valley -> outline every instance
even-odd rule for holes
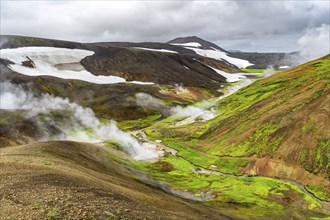
[[[229,52],[212,43],[196,37],[178,38],[166,43],[138,43],[120,42],[80,43],[19,36],[4,36],[7,40],[0,50],[1,83],[0,160],[0,219],[44,218],[49,219],[71,219],[79,215],[82,219],[327,219],[330,215],[330,135],[329,84],[330,55],[296,66],[294,54],[249,54],[242,52]],[[280,66],[291,66],[286,70],[280,70]],[[272,64],[276,69],[268,68]]]

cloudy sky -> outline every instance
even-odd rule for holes
[[[273,52],[281,51],[286,52],[315,48],[315,42],[320,49],[329,51],[329,13],[330,4],[328,0],[264,1],[259,0],[203,1],[95,1],[11,1],[1,0],[1,34],[25,35],[85,42],[108,41],[131,41],[135,42],[150,41],[156,41],[165,42],[179,36],[197,36],[216,43],[226,49],[238,49],[246,51]]]

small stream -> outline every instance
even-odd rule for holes
[[[170,194],[186,199],[197,201],[205,201],[213,199],[215,197],[213,189],[206,193],[202,192],[196,192],[200,195],[197,196],[189,191],[179,190],[173,188],[169,185],[164,183],[159,182],[151,178],[146,175],[140,175],[139,178],[141,181],[147,184],[160,189]],[[160,158],[167,154],[171,154],[181,159],[185,160],[183,157],[177,156],[178,151],[162,144],[161,140],[157,140],[153,141],[149,140],[143,130],[137,130],[130,133],[142,142],[152,145],[156,147],[157,151],[162,151]],[[304,185],[295,181],[286,179],[279,179],[279,180],[290,183],[296,186],[301,189],[304,193],[308,195],[318,202],[323,208],[330,209],[330,202],[325,201],[321,200],[307,190]],[[194,172],[201,174],[212,175],[224,176],[228,176],[236,178],[241,179],[248,177],[248,175],[237,176],[233,174],[229,174],[217,171],[207,169],[202,167],[196,166]]]

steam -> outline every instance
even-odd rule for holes
[[[137,105],[144,107],[148,107],[159,108],[163,108],[165,107],[165,103],[161,100],[154,97],[148,94],[144,93],[139,93],[135,94],[135,96]]]
[[[200,102],[198,106],[191,106],[183,107],[179,105],[172,107],[167,107],[163,101],[154,97],[149,94],[143,93],[138,93],[135,95],[136,99],[136,104],[143,107],[147,107],[156,108],[157,110],[161,112],[165,112],[170,115],[176,115],[183,119],[185,119],[184,120],[180,122],[180,125],[191,123],[192,123],[198,120],[201,121],[205,121],[209,120],[213,118],[217,115],[215,111],[211,109],[212,110],[207,110],[213,105],[212,102],[208,101]],[[180,86],[178,91],[183,90],[182,86]]]
[[[264,78],[268,77],[272,75],[276,72],[274,68],[273,67],[269,67],[263,71],[263,78]]]
[[[298,39],[298,43],[300,54],[304,62],[315,59],[328,54],[330,53],[330,28],[329,24],[322,24],[321,26],[307,29],[304,35]]]
[[[4,47],[2,46],[5,45],[8,41],[7,37],[1,36],[0,39],[0,48]]]
[[[107,124],[102,124],[90,108],[85,108],[75,103],[70,102],[67,98],[54,97],[48,94],[43,94],[39,97],[37,97],[31,92],[26,91],[20,86],[15,85],[7,81],[0,83],[1,92],[0,97],[0,109],[25,110],[28,112],[28,117],[32,117],[42,113],[48,114],[52,111],[70,112],[71,114],[69,122],[61,123],[50,121],[51,125],[55,123],[64,134],[63,136],[59,137],[61,139],[92,142],[101,142],[109,139],[116,142],[128,153],[136,160],[148,160],[158,158],[159,156],[153,148],[143,145],[128,133],[121,130],[116,126],[114,120]],[[47,120],[54,120],[50,117],[47,117]]]

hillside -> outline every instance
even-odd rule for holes
[[[186,37],[179,37],[169,41],[167,43],[174,45],[179,44],[184,44],[182,45],[193,42],[198,43],[201,45],[200,48],[205,49],[210,49],[215,48],[221,51],[226,52],[228,52],[224,50],[224,49],[213,43],[200,38],[196,36],[190,36]]]
[[[155,124],[145,130],[149,138],[162,140],[164,144],[178,150],[178,156],[184,159],[194,166],[201,167],[201,171],[216,175],[217,172],[242,176],[248,181],[249,176],[259,177],[264,176],[284,181],[289,180],[295,183],[304,185],[303,189],[319,199],[325,201],[322,207],[329,210],[330,193],[329,189],[330,183],[329,124],[330,119],[329,108],[329,75],[330,55],[258,81],[215,103],[215,107],[219,116],[206,122],[200,122],[178,125],[182,118],[173,116]],[[230,180],[234,187],[224,191],[219,190],[218,200],[225,202],[227,197],[220,196],[224,193],[240,205],[255,204],[246,197],[252,198],[245,190],[246,198],[235,199],[240,188],[239,183]],[[215,184],[210,180],[194,177],[198,179],[190,187],[205,190],[209,189],[208,184]],[[189,170],[179,170],[181,178],[187,178],[193,181],[190,177]],[[178,161],[168,159],[163,160],[175,167]],[[171,179],[176,177],[169,174],[163,173],[164,178]],[[259,195],[257,186],[253,190],[254,194]],[[173,185],[187,184],[173,181]],[[266,198],[270,199],[272,193],[269,191]],[[249,206],[250,208],[245,215],[253,209]],[[161,169],[156,171],[161,173]],[[301,219],[297,216],[293,218]]]
[[[320,59],[258,81],[228,97],[221,100],[216,104],[216,109],[221,115],[205,123],[197,123],[179,127],[171,127],[181,139],[189,140],[199,150],[215,156],[246,157],[267,157],[294,165],[298,165],[313,173],[329,177],[330,170],[328,144],[329,146],[329,75],[330,55]],[[161,122],[149,128],[149,132],[160,132],[163,136],[167,130],[161,127],[166,124]]]
[[[271,53],[249,52],[233,51],[231,52],[227,51],[215,44],[195,36],[191,36],[187,37],[182,37],[176,38],[167,42],[172,45],[177,45],[182,46],[187,49],[189,49],[192,47],[198,46],[198,48],[205,50],[217,50],[226,53],[228,56],[245,60],[248,60],[252,65],[248,66],[247,68],[259,69],[263,69],[271,67],[276,68],[276,69],[282,66],[288,66],[292,67],[301,64],[299,62],[300,58],[298,53]]]
[[[7,41],[2,44],[0,63],[1,72],[0,115],[0,167],[0,188],[4,192],[0,198],[0,212],[11,218],[33,218],[70,219],[78,216],[84,219],[263,219],[323,219],[330,216],[330,171],[329,136],[330,132],[329,85],[330,55],[282,72],[270,73],[261,68],[255,73],[243,73],[240,69],[253,65],[249,59],[236,59],[229,53],[198,37],[178,38],[174,43],[140,43],[118,42],[82,43],[6,35]],[[266,57],[259,55],[255,58],[262,65],[282,57],[277,54]]]
[[[72,219],[78,216],[82,219],[199,219],[203,218],[220,219],[233,219],[212,208],[174,197],[154,188],[149,187],[137,180],[138,172],[122,165],[111,158],[114,151],[107,147],[75,142],[43,142],[29,145],[2,148],[0,152],[0,188],[1,192],[0,207],[1,219]]]
[[[102,43],[88,44],[36,38],[15,36],[1,36],[7,40],[2,44],[2,48],[12,48],[32,46],[45,47],[67,48],[72,49],[81,49],[95,52],[94,54],[83,59],[81,63],[84,68],[95,75],[109,75],[121,77],[128,81],[132,81],[153,82],[159,84],[173,85],[176,84],[183,84],[186,86],[201,86],[205,88],[212,89],[219,88],[222,84],[226,82],[224,77],[216,73],[198,61],[199,59],[204,60],[208,59],[199,57],[189,52],[181,54],[174,50],[169,50],[177,48],[179,52],[185,49],[173,46],[169,49],[163,48],[165,52],[155,51],[153,47],[149,49],[144,47],[124,47],[119,45]],[[215,60],[209,60],[208,63],[227,72],[239,72],[238,68],[223,61]]]

